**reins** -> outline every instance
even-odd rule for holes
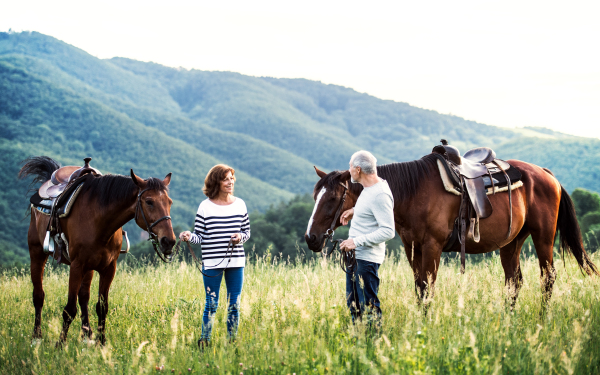
[[[230,239],[227,249],[225,258],[229,253],[229,257],[227,263],[220,273],[216,275],[212,276],[208,275],[202,271],[203,266],[203,262],[197,258],[188,240],[187,245],[196,267],[204,276],[212,278],[219,276],[226,270],[232,258],[235,245],[233,242],[233,239]],[[209,269],[216,269],[225,259],[224,257],[218,264]],[[230,251],[231,248],[231,253]]]
[[[340,185],[345,189],[339,206],[330,227],[326,232],[323,247],[327,251],[327,241],[331,242],[333,245],[329,252],[325,251],[324,253],[325,257],[332,254],[337,247],[341,254],[340,261],[340,266],[343,271],[348,274],[352,274],[355,272],[357,263],[354,249],[349,251],[341,251],[339,245],[344,241],[340,239],[336,240],[333,240],[335,226],[338,220],[345,202],[349,188],[348,186],[340,182]]]
[[[171,216],[164,216],[158,219],[151,224],[149,224],[141,205],[141,198],[144,192],[150,190],[149,188],[138,191],[135,213],[135,219],[137,220],[140,212],[143,220],[146,226],[146,230],[149,236],[148,240],[152,243],[155,252],[162,261],[166,263],[172,263],[175,257],[179,252],[181,242],[180,238],[174,246],[175,250],[170,256],[165,256],[157,249],[160,245],[157,235],[152,230],[152,228],[162,221],[165,220],[171,220]],[[216,277],[221,275],[225,270],[229,264],[233,255],[234,248],[233,239],[231,239],[228,244],[226,255],[229,254],[228,260],[226,265],[220,273],[214,276],[210,276],[202,271],[202,262],[196,256],[188,241],[188,248],[196,266],[203,275],[207,277]],[[224,257],[217,265],[210,268],[213,269],[220,265],[225,259]]]

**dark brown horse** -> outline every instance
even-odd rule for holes
[[[83,337],[91,338],[92,334],[88,314],[88,304],[90,297],[90,287],[95,270],[100,276],[98,301],[96,308],[98,319],[98,330],[96,338],[99,343],[104,344],[109,290],[114,277],[123,239],[121,227],[136,216],[136,222],[141,229],[153,231],[157,235],[163,254],[170,254],[176,241],[170,220],[163,220],[151,229],[146,222],[153,223],[164,216],[168,217],[172,201],[167,194],[171,176],[169,173],[164,180],[153,178],[143,180],[131,171],[131,176],[112,175],[94,176],[84,184],[67,218],[59,219],[69,245],[70,265],[68,300],[63,312],[63,327],[57,347],[61,345],[66,339],[69,327],[77,312],[77,299],[81,308],[82,332]],[[49,217],[32,207],[28,241],[31,264],[31,277],[33,285],[33,300],[35,311],[35,318],[33,334],[34,339],[42,338],[41,323],[41,314],[45,296],[42,284],[44,269],[49,255],[44,253],[42,245],[48,225]],[[50,179],[52,173],[59,168],[58,163],[47,157],[33,157],[26,160],[19,173],[20,178],[34,175],[34,182],[43,182]],[[142,214],[134,215],[139,202]]]
[[[493,214],[480,222],[480,242],[466,241],[466,254],[482,254],[500,249],[501,262],[505,272],[505,283],[512,288],[513,305],[523,280],[519,262],[521,248],[528,235],[532,236],[540,266],[544,302],[551,297],[555,274],[553,263],[553,247],[556,233],[560,230],[560,245],[575,257],[581,269],[589,275],[600,274],[585,251],[572,200],[567,192],[549,170],[522,161],[510,160],[509,163],[521,172],[523,186],[512,191],[512,235],[507,239],[510,217],[508,193],[499,193],[489,196],[493,209]],[[416,293],[422,299],[432,292],[439,267],[442,250],[451,236],[455,219],[459,210],[460,197],[445,191],[434,155],[430,154],[416,161],[390,164],[377,167],[378,176],[387,181],[393,194],[395,227],[404,245],[406,253],[414,274]],[[326,238],[325,233],[331,226],[345,190],[344,184],[350,184],[342,212],[354,206],[362,190],[362,185],[350,183],[350,172],[335,171],[328,174],[316,169],[319,179],[314,189],[315,205],[305,238],[310,249],[316,252],[321,251]],[[342,225],[337,218],[334,228]]]

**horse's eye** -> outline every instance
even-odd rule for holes
[[[154,202],[150,200],[147,200],[146,203],[147,205],[152,207]]]

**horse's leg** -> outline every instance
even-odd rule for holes
[[[99,294],[98,302],[96,306],[96,310],[98,318],[98,328],[97,341],[102,345],[104,345],[106,341],[105,333],[106,319],[109,305],[108,304],[109,289],[116,273],[116,258],[111,264],[100,273]]]
[[[556,276],[556,272],[553,263],[554,227],[551,231],[548,227],[546,230],[540,230],[536,232],[532,232],[532,236],[534,244],[538,257],[541,274],[542,296],[542,307],[544,310],[551,297]]]
[[[45,265],[49,256],[43,253],[41,245],[32,247],[30,243],[30,258],[31,262],[30,267],[30,274],[33,285],[33,301],[35,312],[33,335],[33,339],[42,339],[41,322],[41,315],[44,303],[45,295],[43,288],[43,278]]]
[[[89,321],[89,312],[88,305],[90,297],[90,289],[94,273],[94,271],[90,270],[84,275],[83,279],[78,295],[78,299],[81,310],[82,328],[82,338],[88,338],[88,339],[92,337],[92,330]]]
[[[37,218],[35,210],[31,209],[31,218],[28,233],[28,240],[30,259],[30,275],[33,286],[33,292],[32,294],[35,313],[33,335],[33,339],[42,339],[41,322],[41,315],[44,303],[45,295],[43,288],[43,278],[45,266],[49,255],[43,253],[43,247],[39,240],[39,236],[37,232]]]
[[[500,255],[501,261],[505,274],[505,285],[508,290],[508,298],[510,302],[511,310],[515,306],[518,295],[523,282],[523,278],[520,266],[520,254],[522,246],[529,234],[529,232],[524,229],[508,244],[500,249]]]
[[[77,313],[77,298],[85,273],[82,266],[78,263],[72,263],[70,270],[68,297],[67,303],[63,311],[63,325],[59,340],[56,345],[57,347],[61,347],[66,340],[70,325]]]
[[[422,248],[421,271],[418,278],[419,286],[421,293],[420,298],[423,302],[424,306],[424,312],[426,315],[428,307],[432,300],[434,295],[436,278],[439,268],[443,244],[438,243],[433,237],[426,238]]]
[[[410,265],[412,269],[415,285],[415,292],[418,299],[418,303],[420,304],[422,300],[423,286],[421,280],[421,274],[422,254],[420,246],[413,242],[411,243],[404,243],[405,251]]]

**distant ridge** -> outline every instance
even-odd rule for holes
[[[501,158],[525,160],[550,168],[569,191],[577,187],[600,191],[600,140],[570,136],[542,128],[505,129],[378,98],[343,87],[302,79],[281,79],[245,76],[237,73],[177,69],[123,58],[99,59],[76,47],[37,32],[0,33],[0,147],[3,153],[0,172],[15,183],[15,189],[0,193],[0,223],[6,230],[0,234],[0,244],[20,258],[25,257],[27,221],[21,221],[20,213],[26,211],[25,184],[14,182],[19,161],[30,155],[47,154],[64,164],[80,164],[83,157],[92,156],[94,166],[105,172],[126,174],[132,166],[138,175],[162,177],[172,171],[173,222],[183,228],[190,227],[198,203],[204,198],[201,189],[206,172],[215,163],[227,163],[236,169],[238,178],[236,193],[246,201],[250,210],[262,210],[295,194],[310,192],[317,178],[311,166],[316,165],[325,170],[346,169],[350,154],[359,149],[371,150],[381,163],[412,160],[427,154],[443,137],[463,151],[481,145],[493,147]]]

